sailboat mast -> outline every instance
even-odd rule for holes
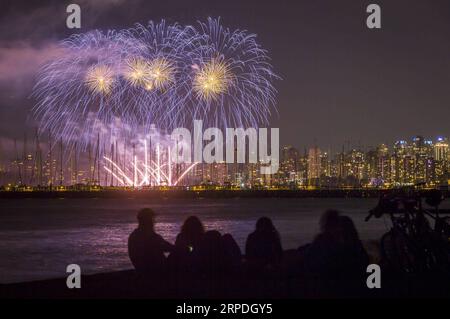
[[[60,178],[59,185],[62,186],[64,177],[63,170],[63,145],[62,136],[60,139],[60,165]]]
[[[18,181],[16,178],[16,184],[21,185],[22,183],[22,178],[21,169],[19,161],[19,156],[17,146],[17,141],[18,140],[14,139],[14,146],[16,157],[15,161],[17,169],[17,171]]]

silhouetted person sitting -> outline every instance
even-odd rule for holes
[[[347,216],[339,216],[339,226],[341,233],[341,241],[342,265],[341,263],[343,273],[349,278],[352,277],[357,280],[365,276],[367,266],[369,263],[369,257],[360,239],[356,228],[351,218]]]
[[[361,275],[368,263],[368,257],[360,241],[354,225],[351,219],[346,216],[340,216],[339,212],[334,210],[329,210],[324,213],[320,221],[321,232],[306,249],[304,261],[304,268],[309,278],[314,281],[313,286],[325,293],[335,294],[354,293],[354,282],[358,285],[366,283],[362,279],[357,281],[353,280]]]
[[[149,275],[157,274],[163,271],[166,265],[166,259],[164,253],[172,250],[173,245],[166,241],[154,231],[154,211],[148,208],[144,208],[138,212],[137,216],[138,222],[138,227],[130,235],[128,241],[128,250],[130,259],[137,272]]]
[[[261,217],[256,224],[256,230],[249,235],[246,242],[246,259],[250,268],[269,269],[278,266],[281,261],[283,252],[279,234],[270,219],[266,217]]]
[[[231,265],[235,271],[236,270],[241,266],[242,257],[242,254],[240,249],[237,243],[231,234],[227,233],[222,236],[226,252],[229,255]]]
[[[322,215],[319,223],[321,232],[317,235],[311,244],[307,246],[305,253],[305,267],[308,272],[319,274],[322,276],[326,276],[330,273],[334,272],[333,268],[337,266],[336,261],[338,258],[338,243],[341,233],[339,229],[339,212],[334,210],[328,210]]]
[[[206,231],[197,249],[194,250],[193,255],[196,269],[202,274],[207,275],[222,274],[230,271],[232,267],[230,256],[226,249],[224,240],[219,232],[215,230]]]
[[[312,243],[308,243],[301,246],[297,249],[297,262],[296,269],[291,269],[291,273],[301,274],[306,271],[310,272],[314,271],[319,273],[322,266],[322,259],[321,254],[327,254],[326,247],[330,247],[337,238],[339,233],[339,212],[335,210],[326,210],[321,216],[319,221],[320,233],[315,238]]]
[[[192,252],[201,240],[205,232],[202,224],[198,217],[194,216],[189,216],[185,221],[182,226],[181,231],[177,236],[175,244],[175,250],[181,250],[189,252]]]
[[[174,249],[169,257],[169,261],[172,269],[179,271],[187,271],[192,270],[192,259],[193,253],[198,247],[204,235],[204,228],[200,220],[195,216],[191,216],[186,219],[181,228],[181,232],[177,236]]]

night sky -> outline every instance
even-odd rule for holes
[[[271,127],[280,127],[281,143],[294,145],[302,149],[315,143],[324,148],[338,150],[343,145],[375,145],[382,142],[389,143],[397,139],[408,139],[417,134],[432,138],[441,135],[450,137],[450,0],[363,1],[309,0],[247,1],[140,0],[62,1],[35,2],[29,1],[2,1],[0,13],[0,135],[3,145],[8,145],[13,138],[21,138],[26,130],[32,133],[34,125],[29,113],[34,101],[29,98],[38,66],[56,53],[56,42],[75,32],[86,32],[92,29],[125,28],[137,23],[163,19],[184,24],[195,24],[197,20],[220,16],[224,25],[233,29],[245,29],[258,35],[259,42],[268,50],[275,70],[284,79],[277,82],[279,115],[272,118]],[[66,28],[66,5],[77,2],[82,8],[82,29],[75,31]],[[366,6],[371,3],[380,4],[382,11],[382,30],[369,30],[366,26]]]

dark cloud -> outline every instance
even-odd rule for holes
[[[37,47],[30,44],[30,43],[21,41],[12,43],[4,47],[0,47],[0,82],[5,82],[9,85],[13,82],[17,81],[22,85],[24,81],[28,82],[32,82],[39,67],[46,62],[63,53],[56,43],[50,42],[44,44]]]

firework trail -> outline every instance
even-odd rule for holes
[[[198,163],[174,163],[173,159],[176,155],[180,145],[172,140],[170,135],[161,135],[159,131],[155,131],[148,139],[146,138],[140,140],[141,143],[137,144],[138,148],[133,151],[133,154],[126,165],[122,165],[108,156],[104,156],[104,170],[109,174],[122,186],[134,187],[153,186],[178,186]]]

